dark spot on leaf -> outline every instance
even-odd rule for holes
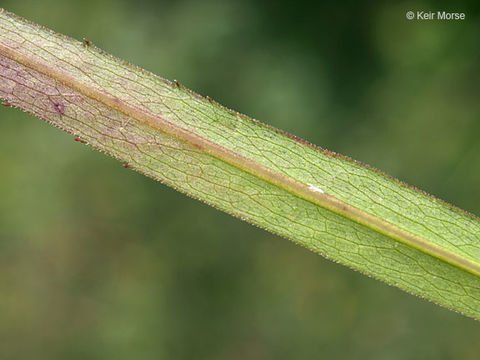
[[[59,102],[53,102],[53,106],[55,110],[58,114],[63,115],[65,111],[65,105]]]
[[[203,150],[203,148],[200,144],[192,143],[192,145],[196,148],[200,150]]]

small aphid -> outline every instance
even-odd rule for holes
[[[4,105],[3,106],[7,107],[11,107],[12,105],[8,102],[4,102],[0,104]]]
[[[77,137],[74,139],[74,141],[79,142],[85,144],[86,144],[86,141],[81,139]]]
[[[126,169],[131,168],[131,165],[127,163],[125,163],[124,166],[123,164],[124,168],[128,168]]]
[[[83,44],[86,48],[87,47],[91,45],[91,43],[88,39],[84,37],[83,40]]]

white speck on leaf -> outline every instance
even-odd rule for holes
[[[318,192],[323,194],[324,192],[323,190],[318,187],[317,187],[312,184],[308,184],[310,183],[306,184],[309,186],[309,189],[315,192]]]

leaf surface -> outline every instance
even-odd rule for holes
[[[107,54],[87,42],[82,43],[38,26],[0,9],[0,97],[9,103],[77,137],[91,146],[127,163],[136,170],[220,209],[304,246],[326,257],[424,298],[474,318],[480,319],[480,220],[473,216],[367,166],[340,155],[319,148],[293,136],[249,118],[189,91],[177,83],[168,81]]]

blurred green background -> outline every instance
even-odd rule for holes
[[[217,211],[123,167],[120,163],[73,141],[72,137],[14,109],[0,108],[0,359],[478,359],[480,355],[480,323],[419,299],[326,260],[298,246]],[[480,3],[435,1],[413,2],[324,2],[187,0],[183,1],[36,1],[2,0],[0,6],[76,39],[84,37],[117,56],[213,98],[227,106],[295,134],[321,146],[361,160],[475,214],[480,215],[480,103],[478,96],[480,89]],[[407,10],[440,10],[465,12],[467,20],[452,22],[406,20]]]

